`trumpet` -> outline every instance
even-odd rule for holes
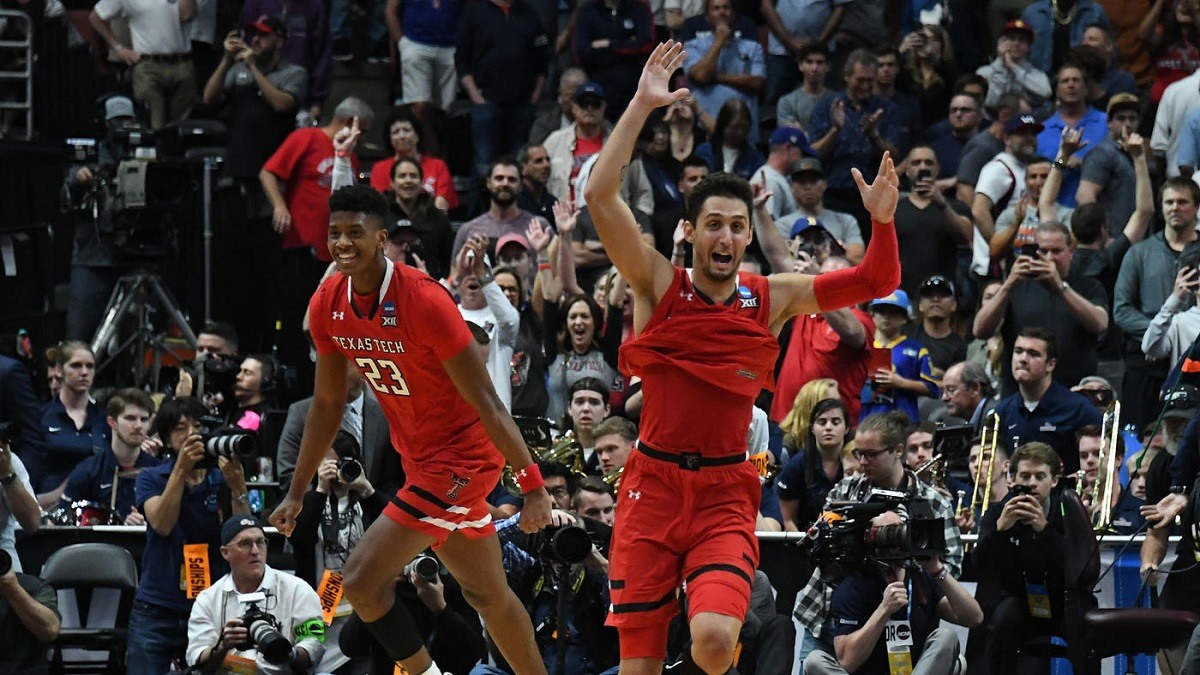
[[[915,474],[931,486],[942,491],[946,491],[946,479],[948,463],[945,459],[944,454],[937,454],[914,471]]]
[[[624,468],[623,466],[607,473],[600,477],[600,480],[610,487],[618,488]]]
[[[535,463],[545,463],[556,462],[566,465],[573,475],[584,476],[584,463],[582,450],[575,438],[573,432],[568,431],[550,446],[546,447],[529,447]],[[515,471],[510,464],[506,464],[503,470],[501,480],[507,492],[520,498],[523,494],[516,480]]]
[[[1113,499],[1116,488],[1113,484],[1118,466],[1117,462],[1121,406],[1120,401],[1114,400],[1107,408],[1102,416],[1101,443],[1096,480],[1092,488],[1092,504],[1096,507],[1092,515],[1095,532],[1108,532],[1111,528],[1113,513]]]

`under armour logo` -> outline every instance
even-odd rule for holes
[[[690,302],[694,300],[694,294],[690,292],[680,291],[680,297],[684,299],[685,301]]]
[[[470,478],[461,477],[453,472],[451,474],[451,487],[445,494],[447,500],[452,502],[456,500],[461,490],[469,484]]]
[[[641,496],[641,491],[629,490],[628,489],[627,496],[630,499],[639,500]]]
[[[344,320],[345,313],[341,311],[332,311],[332,320]]]

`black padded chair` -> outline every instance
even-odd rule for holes
[[[1100,675],[1102,660],[1120,654],[1128,655],[1130,663],[1136,654],[1151,654],[1187,641],[1200,619],[1198,615],[1189,611],[1139,608],[1096,608],[1093,594],[1100,570],[1099,550],[1090,516],[1075,491],[1065,490],[1063,496],[1065,522],[1066,574],[1068,585],[1065,607],[1067,654],[1076,675]]]
[[[67,546],[53,553],[43,565],[40,577],[60,592],[74,591],[80,626],[63,625],[59,636],[50,646],[52,650],[51,674],[84,673],[119,673],[125,671],[126,632],[138,581],[137,565],[132,555],[120,546],[104,543],[81,543]],[[111,625],[97,626],[88,625],[97,590],[113,588],[119,595],[115,618]],[[63,653],[68,649],[103,653],[103,659],[66,660]]]

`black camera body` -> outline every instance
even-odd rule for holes
[[[20,428],[17,422],[13,421],[4,421],[0,423],[0,443],[6,445],[11,449],[14,444],[20,439]]]
[[[866,502],[841,505],[823,513],[809,529],[806,535],[812,560],[821,569],[823,577],[835,581],[870,565],[891,564],[923,557],[937,556],[946,553],[944,518],[931,517],[932,509],[928,502],[914,498],[906,493],[875,489]],[[900,524],[874,525],[871,520],[882,513],[895,510],[900,503],[908,506],[909,520]]]
[[[571,525],[555,526],[551,525],[543,529],[541,533],[542,540],[539,550],[539,557],[542,561],[569,565],[579,563],[586,559],[592,548],[592,541],[587,531],[581,527]]]
[[[337,457],[337,469],[340,482],[347,484],[357,480],[365,471],[360,445],[357,440],[344,430],[339,430],[331,447]]]
[[[248,631],[250,645],[261,653],[266,661],[273,664],[284,664],[290,660],[292,653],[292,644],[282,633],[278,620],[260,607],[258,603],[266,601],[265,593],[239,594],[238,601],[248,606],[240,619]]]

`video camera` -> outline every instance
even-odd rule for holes
[[[827,579],[839,580],[853,572],[874,564],[890,564],[895,562],[944,554],[946,550],[943,518],[933,518],[931,506],[925,500],[919,500],[904,492],[875,489],[866,502],[839,505],[823,513],[806,533],[811,558]],[[909,519],[901,524],[875,525],[871,521],[882,513],[895,510],[899,504],[908,504]]]
[[[277,665],[287,663],[292,656],[292,644],[282,633],[277,619],[263,610],[258,604],[266,602],[266,595],[261,592],[238,595],[238,602],[248,607],[240,618],[247,629],[251,646],[259,651],[267,662]]]
[[[541,545],[539,549],[538,557],[543,561],[570,565],[582,562],[586,559],[592,548],[592,539],[584,528],[573,525],[554,526],[550,525],[541,531]]]

